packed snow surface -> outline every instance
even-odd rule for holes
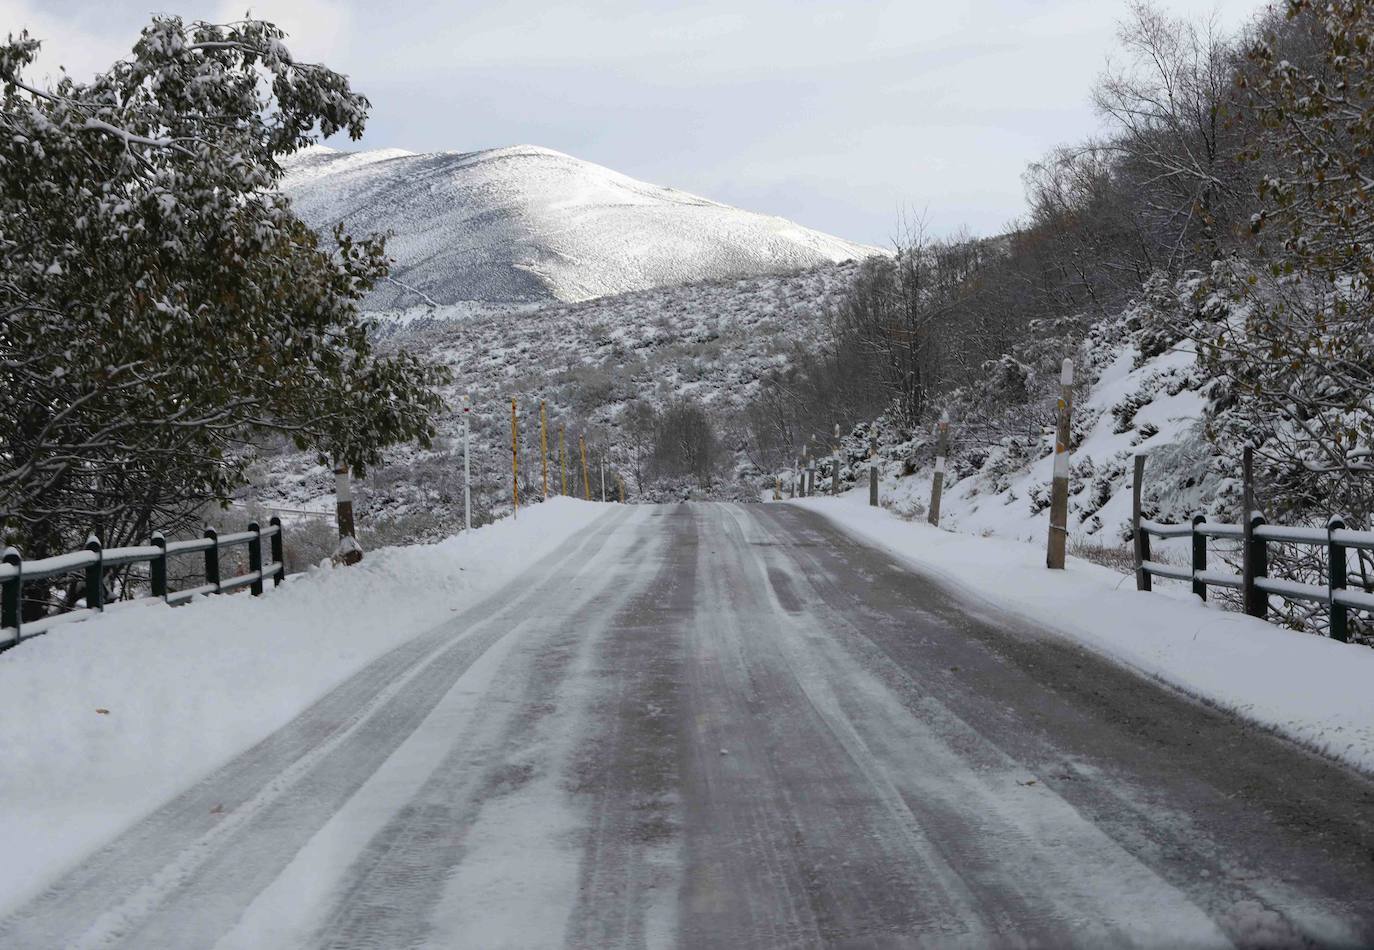
[[[901,519],[885,509],[868,507],[867,490],[850,492],[837,499],[814,498],[789,502],[812,508],[861,539],[880,544],[919,568],[961,590],[972,610],[989,608],[1035,622],[1204,701],[1275,730],[1315,750],[1374,774],[1374,650],[1289,630],[1238,613],[1212,608],[1195,599],[1184,585],[1161,581],[1158,592],[1136,592],[1133,577],[1071,557],[1064,571],[1047,570],[1044,545],[960,534]]]
[[[409,153],[397,150],[351,153],[314,146],[287,160],[283,187],[306,222],[323,230],[343,221],[354,234],[391,232],[388,251],[395,260],[391,282],[383,283],[368,300],[374,309],[465,301],[573,301],[687,282],[785,272],[843,260],[863,258],[883,251],[811,230],[784,219],[745,211],[667,187],[655,186],[547,148],[525,145],[474,152]]]
[[[436,625],[517,576],[543,554],[605,514],[610,507],[558,497],[522,511],[518,520],[507,519],[436,544],[372,550],[358,566],[335,569],[326,562],[259,598],[245,594],[204,598],[180,609],[149,602],[132,603],[25,643],[4,655],[0,668],[0,791],[4,819],[0,826],[0,915],[29,898],[55,874],[201,776],[276,729],[372,658]]]

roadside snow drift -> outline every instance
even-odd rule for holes
[[[1161,580],[1155,592],[1136,592],[1132,577],[1071,557],[1064,572],[1045,568],[1045,546],[993,538],[967,536],[903,520],[885,510],[868,507],[866,490],[837,498],[788,501],[810,508],[861,539],[882,545],[926,574],[937,577],[963,592],[970,612],[1001,611],[1066,636],[1137,671],[1251,721],[1273,729],[1321,753],[1374,775],[1374,650],[1280,628],[1245,615],[1208,607],[1195,599],[1184,585]]]
[[[510,581],[541,556],[612,509],[607,506],[560,498],[523,510],[518,520],[505,520],[437,544],[376,550],[353,568],[315,567],[259,599],[245,594],[205,598],[176,610],[157,603],[118,605],[99,618],[61,628],[0,655],[0,855],[0,915],[32,896],[55,874],[223,762],[272,732],[372,658],[436,625]]]

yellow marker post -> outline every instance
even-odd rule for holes
[[[619,500],[621,504],[625,504],[625,487],[623,478],[618,477],[619,491]]]
[[[547,418],[545,402],[541,399],[540,406],[541,465],[542,470],[543,500],[548,501],[548,475]]]
[[[589,473],[585,437],[579,435],[579,440],[581,452],[584,493],[584,500],[590,500],[590,492]]]
[[[518,511],[520,500],[519,496],[518,447],[518,431],[517,400],[512,396],[511,403],[511,435],[513,474],[512,488],[513,494],[513,515],[518,517]]]
[[[561,493],[564,497],[568,495],[567,483],[566,460],[566,455],[564,443],[564,427],[560,426],[558,433],[558,448],[560,463]]]

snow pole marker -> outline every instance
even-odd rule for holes
[[[471,400],[468,394],[463,395],[463,420],[464,426],[463,435],[464,471],[463,503],[464,507],[464,530],[471,530],[470,452],[470,428]]]
[[[869,506],[878,508],[878,488],[877,445],[876,440],[871,440],[869,456],[870,461],[869,472]]]
[[[336,518],[340,541],[334,556],[335,560],[345,565],[357,564],[364,554],[356,539],[350,468],[346,463],[338,462],[334,471],[336,487]]]
[[[584,500],[590,501],[590,489],[589,472],[585,436],[579,436],[579,440],[581,456],[584,494]]]
[[[928,523],[937,528],[939,524],[943,484],[947,461],[949,429],[949,418],[947,411],[942,413],[937,428],[937,444],[935,468],[932,480],[931,499],[928,514]]]
[[[560,426],[558,432],[558,448],[560,464],[561,492],[563,496],[568,496],[567,479],[567,468],[566,453],[564,443],[564,427]]]
[[[547,417],[545,401],[540,399],[540,431],[541,453],[542,484],[543,500],[547,502],[549,492],[547,430]]]
[[[1065,565],[1067,534],[1068,483],[1070,468],[1070,451],[1073,369],[1072,359],[1064,358],[1061,369],[1061,394],[1058,404],[1058,416],[1055,447],[1047,556],[1047,567],[1051,569],[1063,569]]]
[[[840,493],[840,457],[842,449],[839,441],[840,437],[840,426],[837,422],[834,427],[835,448],[834,451],[834,465],[832,475],[832,495],[837,497]]]
[[[511,437],[512,459],[512,483],[513,517],[518,517],[518,511],[520,503],[519,483],[518,432],[517,400],[512,396],[511,401]]]
[[[607,500],[604,451],[603,454],[599,459],[600,476],[601,486],[601,500],[604,504]]]

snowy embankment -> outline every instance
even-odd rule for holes
[[[971,613],[1000,610],[1077,641],[1095,651],[1217,707],[1274,730],[1324,754],[1374,775],[1374,650],[1280,628],[1245,615],[1204,606],[1183,585],[1161,580],[1157,592],[1136,592],[1133,578],[1073,557],[1061,573],[1046,569],[1044,545],[958,534],[898,518],[889,511],[867,507],[867,491],[855,491],[836,499],[817,498],[787,502],[811,508],[861,539],[881,545],[915,567],[964,593]]]
[[[437,624],[515,578],[537,558],[605,514],[609,507],[562,498],[524,510],[517,521],[506,520],[436,544],[373,551],[355,568],[314,567],[261,598],[244,595],[210,597],[177,609],[154,603],[125,605],[93,620],[63,628],[0,655],[0,855],[0,914],[31,896],[59,871],[217,766],[291,720],[302,709],[376,656]]]

